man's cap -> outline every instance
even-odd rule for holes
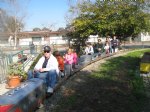
[[[44,51],[51,51],[51,50],[50,46],[45,46],[44,49]]]

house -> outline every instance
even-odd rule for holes
[[[32,42],[36,45],[42,45],[51,44],[55,44],[59,45],[57,44],[63,45],[61,44],[66,44],[69,42],[63,37],[64,33],[63,32],[51,31],[32,31],[28,32],[23,32],[19,33],[19,45],[28,45]]]
[[[147,31],[146,33],[141,33],[136,37],[138,38],[135,38],[136,43],[137,42],[141,42],[150,41],[150,35]]]
[[[29,44],[33,42],[35,45],[39,45],[54,44],[60,45],[64,44],[67,44],[68,42],[63,35],[64,35],[64,32],[52,31],[24,31],[26,32],[21,32],[17,33],[17,45],[31,45]],[[14,38],[13,34],[7,34],[9,33],[5,34],[7,33],[3,34],[1,32],[0,37],[0,45],[3,46],[5,45],[12,46],[14,45],[14,40],[13,36]]]
[[[30,45],[32,42],[36,45],[68,45],[68,41],[67,37],[63,36],[65,35],[65,32],[61,31],[23,31],[25,32],[21,32],[17,33],[17,45],[22,46]],[[6,34],[2,34],[1,32],[0,37],[0,46],[14,46],[14,38],[13,34],[8,33]],[[98,36],[99,35],[90,35],[88,41],[89,42],[97,42]]]
[[[17,45],[22,46],[30,45],[32,42],[36,45],[68,45],[68,41],[67,37],[63,36],[65,35],[65,32],[63,31],[23,31],[25,32],[21,32],[17,33]],[[14,46],[14,35],[10,33],[0,33],[0,46]],[[135,37],[135,41],[141,42],[142,41],[150,41],[150,37],[149,33],[140,33],[136,39]],[[88,41],[92,43],[97,42],[98,37],[99,39],[98,35],[90,35]],[[102,40],[103,41],[104,41],[103,37]]]
[[[3,34],[5,33],[0,33],[0,46],[8,46],[9,45],[9,41],[8,43],[10,35],[7,33]]]

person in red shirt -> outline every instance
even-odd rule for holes
[[[59,51],[55,51],[54,54],[54,55],[56,58],[58,62],[59,69],[61,73],[60,72],[62,78],[64,75],[64,60]]]

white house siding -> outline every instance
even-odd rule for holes
[[[136,39],[135,37],[135,41],[137,42],[141,42],[144,41],[142,42],[146,41],[150,41],[150,34],[148,33],[140,33]]]
[[[62,36],[52,36],[47,38],[50,38],[48,39],[44,39],[44,37],[41,37],[41,40],[36,40],[31,38],[33,37],[23,38],[25,39],[19,39],[19,45],[29,45],[31,41],[32,43],[32,40],[34,44],[37,45],[44,45],[55,44],[59,45],[57,44],[67,44],[68,42],[68,40],[64,40]]]
[[[24,39],[19,39],[19,45],[29,45],[30,43],[31,41],[32,43],[32,38],[22,38]]]
[[[141,33],[141,41],[150,41],[150,34],[148,33]]]
[[[48,42],[44,41],[44,37],[43,37],[38,36],[37,38],[40,37],[38,38],[40,39],[36,39],[36,38],[37,37],[32,37],[20,38],[19,41],[19,45],[30,45],[32,41],[34,44],[35,45],[44,45]],[[33,38],[34,38],[34,39],[33,40]]]
[[[99,35],[90,35],[88,41],[89,42],[93,43],[97,42],[98,36]]]
[[[50,44],[58,44],[56,45],[61,44],[67,44],[67,40],[64,40],[62,36],[51,36],[50,39]]]

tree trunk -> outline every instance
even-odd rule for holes
[[[129,37],[129,43],[132,43],[132,37]]]

